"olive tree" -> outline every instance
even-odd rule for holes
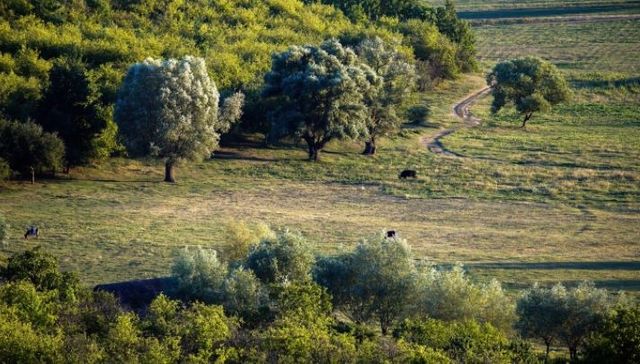
[[[198,247],[194,249],[186,248],[180,252],[176,258],[172,267],[173,276],[177,279],[179,293],[185,298],[193,300],[198,300],[210,303],[220,301],[222,297],[223,286],[225,278],[227,274],[227,266],[218,259],[217,252],[214,250]]]
[[[200,160],[211,155],[218,145],[220,134],[228,131],[232,123],[239,118],[243,99],[235,95],[225,106],[236,109],[219,111],[219,103],[220,95],[214,82],[209,78],[204,59],[188,56],[181,59],[157,60],[149,59],[131,66],[119,91],[115,109],[115,117],[129,153],[133,156],[155,156],[165,158],[165,182],[175,182],[173,171],[174,165],[181,160]]]
[[[546,346],[546,358],[548,358],[549,348],[553,342],[562,341],[569,350],[571,361],[576,361],[578,349],[584,342],[587,336],[602,323],[611,307],[612,301],[606,290],[594,288],[593,284],[585,283],[569,290],[559,283],[551,288],[545,288],[535,285],[527,291],[519,300],[517,304],[517,313],[519,317],[516,327],[522,336],[526,338],[540,338]]]
[[[526,126],[527,121],[531,119],[534,112],[543,112],[548,110],[551,106],[567,100],[570,94],[569,88],[565,79],[555,66],[550,63],[534,57],[527,57],[502,62],[494,66],[493,70],[486,76],[487,84],[492,87],[493,102],[491,109],[492,113],[496,113],[509,103],[513,104],[518,112],[524,116],[521,128]]]
[[[305,281],[309,279],[314,261],[314,257],[308,244],[305,238],[299,234],[285,230],[277,235],[275,238],[266,238],[249,253],[245,263],[245,267],[253,271],[256,277],[265,283],[280,283],[288,281]]]
[[[354,51],[344,46],[336,40],[329,40],[318,46],[293,46],[286,51],[273,55],[271,71],[266,74],[263,96],[273,101],[275,109],[268,114],[271,122],[270,138],[275,139],[291,135],[301,137],[307,143],[309,160],[315,161],[319,159],[319,153],[330,140],[338,138],[355,138],[366,136],[367,113],[363,93],[374,84],[379,83],[380,79],[373,70],[360,62]]]
[[[382,81],[372,85],[364,95],[367,108],[367,121],[366,125],[368,137],[363,154],[372,156],[376,151],[376,138],[397,132],[404,119],[398,115],[397,109],[411,90],[416,81],[416,74],[415,67],[391,44],[386,44],[379,36],[362,40],[356,47],[356,51],[359,57],[376,72]]]
[[[487,322],[500,329],[509,330],[515,318],[513,304],[496,279],[484,284],[475,283],[468,278],[462,266],[456,265],[450,270],[445,270],[433,268],[428,270],[421,275],[420,286],[421,299],[417,304],[417,311],[431,317],[447,321],[454,321],[475,320],[481,322]]]
[[[395,321],[403,316],[416,298],[417,278],[417,272],[410,248],[404,240],[377,236],[372,239],[361,242],[354,251],[340,256],[331,258],[327,257],[320,259],[314,273],[314,277],[318,283],[326,287],[333,297],[335,305],[342,309],[356,321],[362,323],[374,320],[378,322],[383,333],[386,334]]]

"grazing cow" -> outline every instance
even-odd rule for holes
[[[32,226],[28,228],[25,233],[24,236],[25,239],[28,239],[29,236],[34,236],[37,238],[39,234],[38,228],[33,226]]]
[[[404,170],[400,173],[399,177],[400,179],[413,178],[417,178],[417,172],[414,170]]]
[[[386,237],[389,238],[395,238],[396,236],[396,231],[394,230],[390,230],[386,232]]]

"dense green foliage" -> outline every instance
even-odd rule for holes
[[[424,79],[454,78],[459,70],[472,70],[473,62],[472,36],[465,24],[457,18],[450,4],[436,11],[417,1],[340,2],[332,4],[347,12],[351,21],[335,8],[312,1],[305,3],[297,0],[243,1],[202,0],[187,2],[180,0],[130,2],[118,0],[68,2],[48,1],[31,3],[23,1],[7,1],[0,8],[0,113],[10,120],[33,120],[43,126],[45,130],[57,132],[65,144],[66,156],[64,167],[84,165],[122,151],[117,139],[117,128],[114,122],[114,107],[116,92],[129,66],[148,58],[179,58],[189,55],[205,58],[208,72],[218,85],[223,96],[240,90],[247,94],[247,112],[239,130],[267,132],[264,112],[266,105],[259,95],[264,75],[270,67],[270,55],[297,44],[317,44],[332,37],[361,32],[381,35],[387,39],[401,40],[402,22],[411,19],[424,25],[423,37],[440,39],[439,43],[420,50],[416,47],[416,57],[423,60],[423,70],[438,70]],[[221,114],[221,119],[239,119],[241,99],[237,97],[223,101],[234,112]],[[442,64],[442,51],[451,56],[449,64]],[[360,134],[357,127],[344,134],[353,137]],[[395,125],[402,119],[388,112]],[[352,16],[356,13],[366,10],[366,16]],[[409,50],[407,62],[413,63]]]
[[[358,138],[366,135],[367,110],[364,100],[366,95],[383,80],[369,67],[360,62],[353,50],[344,46],[336,40],[329,40],[318,46],[291,47],[288,51],[274,55],[271,70],[265,77],[264,97],[271,99],[276,108],[270,113],[271,125],[270,135],[273,139],[293,135],[302,138],[307,143],[309,160],[319,160],[319,153],[330,140],[344,138]]]
[[[493,101],[491,111],[495,114],[508,103],[512,103],[518,112],[524,115],[522,127],[526,127],[526,122],[531,118],[533,113],[547,111],[551,106],[567,100],[570,92],[567,84],[563,76],[553,64],[534,57],[526,57],[502,62],[494,66],[493,70],[487,75],[487,84],[492,86]]]
[[[354,282],[340,293],[335,286],[328,291],[322,284],[330,283],[332,271],[326,259],[318,261],[315,271],[321,285],[308,279],[309,275],[289,275],[287,280],[260,282],[249,268],[221,263],[216,256],[203,250],[185,251],[177,259],[174,271],[183,290],[171,292],[172,298],[160,293],[139,313],[128,311],[109,293],[82,288],[72,274],[60,271],[54,257],[37,249],[13,255],[0,274],[0,362],[63,362],[74,363],[151,362],[173,363],[182,362],[315,362],[373,363],[394,362],[462,363],[477,362],[506,363],[539,363],[539,357],[531,344],[512,335],[508,327],[500,328],[472,317],[454,317],[436,310],[430,311],[443,320],[423,315],[407,283],[421,281],[406,243],[395,239],[376,238],[364,243],[350,254],[353,275],[345,278]],[[566,298],[558,304],[563,312],[557,333],[563,338],[580,336],[583,350],[572,352],[571,359],[597,363],[599,358],[614,358],[623,363],[635,362],[637,351],[638,308],[621,299],[612,311],[601,303],[612,302],[614,297],[586,285],[570,290],[559,288],[545,291]],[[470,299],[464,291],[451,288],[447,292],[449,311],[456,311]],[[296,270],[300,263],[290,259],[278,265],[282,271]],[[519,310],[521,322],[537,320],[535,312]],[[392,319],[379,331],[368,325],[370,317],[383,324],[385,318]],[[288,245],[284,232],[274,245],[284,248]],[[542,290],[535,286],[521,300],[530,302],[533,293]],[[333,306],[330,291],[342,295],[337,306]],[[345,320],[344,313],[364,319],[360,321]],[[369,314],[359,315],[348,308],[358,307]],[[206,297],[192,295],[196,292],[216,292]],[[556,315],[553,307],[547,307],[545,313]],[[600,318],[597,324],[592,323],[596,311]],[[349,299],[344,294],[348,289],[353,293]],[[297,245],[306,245],[299,236]],[[442,275],[435,279],[452,280]]]
[[[640,359],[640,307],[626,307],[622,306],[617,308],[606,317],[600,329],[592,333],[586,342],[584,350],[584,362],[591,363],[613,362],[617,363],[626,364],[637,363]]]
[[[130,68],[119,91],[115,112],[115,117],[127,148],[132,156],[145,156],[149,155],[166,159],[165,182],[174,182],[173,166],[181,160],[198,161],[210,156],[218,145],[221,133],[226,132],[241,114],[243,96],[230,98],[232,102],[224,103],[225,107],[230,110],[219,111],[219,93],[215,83],[208,76],[204,59],[187,56],[180,60],[171,59],[164,61],[149,59],[134,65]]]
[[[28,176],[37,173],[49,172],[54,173],[62,167],[64,152],[64,144],[56,134],[47,133],[43,131],[41,126],[30,121],[24,122],[10,122],[0,118],[0,157],[6,161],[12,170],[20,172],[24,176]]]

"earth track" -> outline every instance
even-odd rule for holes
[[[475,102],[489,93],[491,89],[490,87],[484,87],[468,96],[453,106],[453,113],[464,122],[463,123],[455,127],[442,130],[431,136],[423,137],[422,142],[427,148],[430,151],[436,154],[457,157],[463,157],[465,156],[448,149],[442,144],[441,139],[453,133],[459,129],[465,127],[471,128],[479,126],[481,122],[481,119],[473,116],[469,109]]]

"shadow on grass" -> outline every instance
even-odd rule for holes
[[[586,89],[597,88],[618,88],[632,86],[640,86],[640,77],[631,77],[615,80],[590,79],[582,80],[576,80],[572,81],[572,85],[576,88]]]
[[[640,270],[640,261],[603,261],[601,262],[498,262],[476,263],[469,263],[465,264],[465,268],[498,269],[529,270],[565,270],[569,269],[574,270]]]
[[[249,156],[234,152],[224,151],[216,151],[211,159],[218,160],[244,160],[249,161],[270,162],[274,162],[289,161],[292,159],[286,158],[265,158],[261,157]]]
[[[614,291],[620,290],[627,291],[640,291],[640,280],[628,279],[612,279],[608,280],[593,280],[592,281],[596,287]],[[502,285],[509,289],[526,289],[532,286],[530,282],[507,282]],[[582,283],[582,280],[559,280],[565,287],[575,287]],[[554,285],[558,282],[550,282],[539,285],[549,287]]]

